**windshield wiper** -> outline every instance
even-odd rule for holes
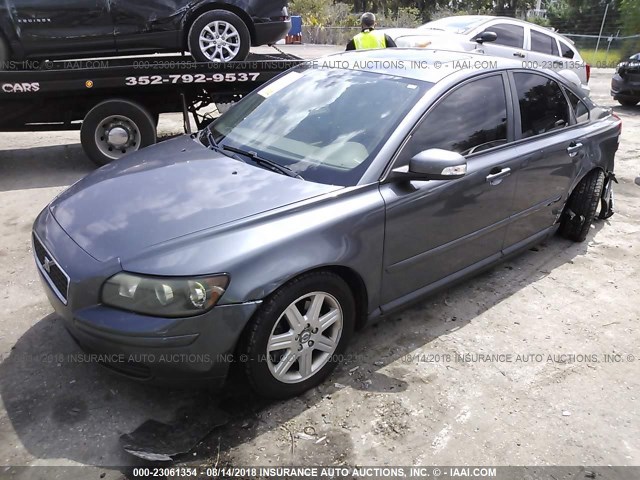
[[[255,151],[248,151],[227,145],[223,145],[221,149],[225,150],[243,155],[249,158],[259,165],[267,167],[272,170],[290,177],[304,180],[304,178],[289,168],[267,159],[259,156]]]

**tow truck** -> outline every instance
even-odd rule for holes
[[[27,62],[8,66],[8,70],[0,71],[0,131],[10,132],[31,131],[80,130],[81,143],[87,156],[98,165],[104,165],[126,154],[157,142],[157,127],[160,113],[182,113],[185,133],[191,133],[191,117],[199,130],[213,120],[211,113],[201,113],[206,107],[234,102],[283,72],[303,62],[302,58],[280,52],[276,54],[251,54],[245,61],[224,63],[218,62],[200,63],[187,56],[151,56],[105,59]]]

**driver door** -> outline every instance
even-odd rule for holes
[[[41,57],[61,55],[69,56],[90,53],[101,53],[110,54],[115,52],[114,27],[109,8],[109,0],[67,0],[63,2],[58,2],[47,0],[13,0],[11,7],[12,13],[26,56]]]
[[[466,157],[468,165],[468,175],[456,180],[442,181],[399,181],[384,183],[380,189],[386,205],[386,224],[383,267],[382,303],[389,308],[394,306],[394,301],[423,291],[464,271],[500,258],[509,217],[513,214],[513,201],[516,187],[515,172],[520,162],[517,151],[508,145],[513,136],[510,119],[512,110],[505,88],[506,78],[503,74],[489,74],[456,87],[432,108],[416,128],[400,153],[394,167],[406,165],[412,157],[421,151],[433,148],[455,151]]]

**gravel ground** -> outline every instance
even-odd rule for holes
[[[231,415],[229,424],[215,430],[181,461],[225,465],[411,465],[640,465],[640,364],[639,293],[640,186],[633,182],[640,173],[640,108],[617,107],[607,93],[612,70],[594,70],[591,85],[596,102],[613,107],[623,120],[622,144],[617,156],[616,216],[594,225],[586,243],[578,244],[555,238],[494,269],[361,332],[350,347],[351,359],[340,366],[326,383],[297,399],[269,404],[247,395],[242,385],[233,385],[222,398],[203,391],[168,390],[132,383],[102,370],[99,366],[73,361],[78,350],[50,308],[39,283],[30,248],[30,229],[35,216],[55,195],[93,169],[80,148],[77,133],[0,133],[0,286],[0,362],[0,466],[94,465],[96,478],[119,478],[123,469],[111,467],[141,464],[121,449],[118,438],[149,419],[168,422],[187,411],[196,416],[218,404]],[[161,118],[161,132],[176,133],[181,119],[174,115]],[[94,478],[84,469],[77,478]],[[29,470],[14,474],[28,478]]]

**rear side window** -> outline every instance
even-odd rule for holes
[[[435,107],[429,113],[419,126],[401,154],[401,164],[406,164],[411,157],[424,150],[438,148],[457,152],[463,155],[468,155],[507,143],[507,119],[505,90],[502,76],[495,75],[470,82],[456,89]]]
[[[567,43],[561,40],[559,42],[561,50],[560,55],[565,58],[573,59],[575,55],[575,53],[572,47]]]
[[[566,91],[577,122],[578,124],[589,120],[589,110],[586,104],[575,95],[571,91],[567,89]]]
[[[533,30],[531,30],[531,49],[534,51],[550,55],[558,56],[558,50],[557,43],[555,38],[549,35]]]
[[[518,96],[520,110],[521,128],[522,138],[528,138],[570,126],[570,110],[565,97],[558,83],[544,76],[533,73],[514,73],[516,91]]]

